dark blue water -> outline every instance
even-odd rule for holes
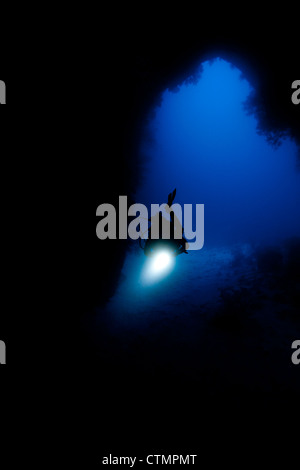
[[[204,63],[201,77],[197,84],[182,85],[177,93],[164,91],[161,107],[155,110],[155,117],[148,125],[153,142],[141,142],[141,153],[145,162],[144,175],[135,195],[138,202],[166,202],[167,195],[173,188],[177,188],[176,203],[205,203],[205,243],[208,247],[215,243],[222,244],[245,241],[260,241],[271,242],[296,233],[300,233],[299,205],[300,201],[300,174],[296,172],[296,146],[287,139],[277,151],[267,143],[264,137],[258,135],[256,131],[256,119],[245,114],[243,104],[252,89],[246,80],[241,78],[241,72],[223,60],[218,59],[210,63]]]
[[[227,386],[273,391],[275,385],[283,390],[297,380],[289,366],[291,343],[299,326],[300,285],[299,280],[300,252],[300,175],[297,171],[296,148],[293,142],[286,139],[276,151],[256,130],[257,121],[245,113],[243,103],[251,91],[251,85],[241,77],[241,72],[224,61],[219,59],[203,65],[202,75],[196,84],[183,84],[176,93],[166,90],[163,94],[160,106],[154,109],[154,117],[145,124],[145,138],[140,144],[142,172],[136,186],[135,201],[146,204],[167,202],[167,195],[177,187],[176,203],[205,204],[205,239],[203,249],[179,255],[166,275],[156,277],[149,274],[149,260],[135,241],[131,241],[114,295],[94,318],[89,328],[100,355],[125,371],[134,368],[138,377],[143,370],[146,376],[163,377],[170,374],[186,383],[195,381],[208,391],[222,390]]]
[[[257,123],[254,117],[246,115],[243,104],[251,90],[251,85],[241,77],[240,71],[221,59],[203,63],[203,71],[197,84],[183,84],[176,93],[167,90],[163,93],[161,105],[155,109],[154,117],[145,124],[147,139],[140,143],[140,148],[143,171],[136,190],[135,201],[146,204],[167,202],[167,194],[177,187],[176,203],[203,203],[205,207],[205,240],[203,249],[178,256],[173,267],[165,277],[147,282],[147,259],[136,243],[132,242],[132,246],[127,255],[115,294],[106,307],[113,331],[144,330],[147,336],[153,323],[163,325],[171,322],[172,327],[179,321],[178,331],[182,331],[182,320],[190,327],[189,334],[193,334],[193,322],[196,315],[198,332],[200,318],[219,308],[223,300],[220,295],[224,289],[239,288],[253,289],[253,281],[257,275],[253,254],[258,245],[280,245],[285,239],[300,235],[300,174],[297,170],[296,145],[287,139],[276,150],[256,130]]]

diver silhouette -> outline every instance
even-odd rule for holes
[[[142,244],[141,237],[139,240],[140,247],[142,248],[146,256],[151,256],[157,249],[166,248],[171,251],[174,256],[177,256],[183,253],[189,254],[185,248],[189,246],[186,239],[184,236],[184,229],[181,224],[181,223],[172,209],[172,205],[176,194],[176,187],[173,192],[168,195],[168,202],[165,206],[165,211],[170,215],[170,221],[164,218],[161,211],[154,216],[148,219],[151,225],[148,229],[148,238]],[[165,224],[169,224],[169,231],[168,229],[169,236],[168,238],[164,237],[163,231],[163,227]],[[153,229],[154,223],[159,229],[158,237],[154,238]],[[175,237],[175,231],[177,236]]]

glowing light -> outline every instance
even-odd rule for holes
[[[154,257],[152,263],[152,269],[154,273],[163,272],[163,271],[168,270],[172,262],[172,256],[167,252],[159,252],[158,254],[154,255]]]
[[[170,272],[174,265],[175,258],[170,251],[164,250],[165,251],[160,251],[154,254],[147,260],[143,274],[143,280],[147,283],[151,283],[159,280]]]

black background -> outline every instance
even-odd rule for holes
[[[269,12],[264,16],[258,8],[249,15],[250,6],[241,5],[240,9],[208,12],[199,4],[185,16],[171,10],[165,20],[161,11],[153,12],[151,6],[111,16],[72,11],[61,20],[57,11],[55,27],[41,23],[33,36],[28,31],[25,42],[13,43],[9,54],[1,59],[1,78],[7,82],[7,105],[1,116],[3,168],[2,174],[3,262],[4,291],[1,318],[1,339],[6,341],[8,363],[4,372],[3,398],[8,416],[6,437],[26,450],[26,458],[54,459],[58,466],[78,462],[84,468],[97,468],[101,457],[109,454],[142,456],[146,453],[190,453],[199,455],[198,464],[207,457],[211,466],[217,461],[242,466],[249,461],[256,465],[264,458],[266,462],[284,456],[286,466],[295,452],[297,396],[281,394],[258,395],[250,391],[241,395],[234,390],[214,390],[208,395],[177,378],[160,373],[151,377],[129,364],[126,369],[101,357],[96,357],[81,327],[81,321],[112,295],[126,251],[126,241],[107,240],[101,243],[95,236],[95,210],[102,202],[117,203],[119,194],[131,194],[139,174],[139,163],[136,150],[142,118],[166,87],[180,84],[199,62],[217,53],[243,69],[258,91],[258,102],[267,111],[260,123],[265,132],[288,128],[300,143],[299,119],[300,109],[291,103],[291,83],[299,77],[298,25],[296,13]],[[285,436],[289,441],[288,448],[284,447]],[[18,456],[10,453],[11,462]]]

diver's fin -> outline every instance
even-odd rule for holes
[[[176,192],[176,187],[173,192],[168,195],[168,206],[171,207],[175,198]]]

